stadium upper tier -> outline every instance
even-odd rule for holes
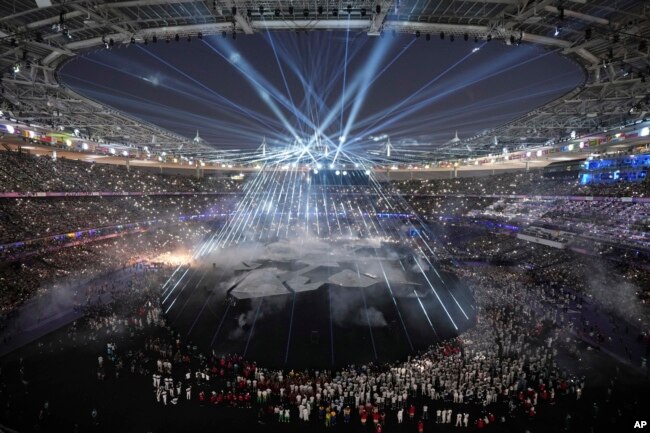
[[[192,39],[225,32],[228,37],[273,31],[349,30],[379,36],[395,32],[458,41],[504,43],[508,45],[536,44],[574,59],[584,68],[587,77],[583,83],[562,97],[505,124],[479,131],[475,136],[452,142],[436,151],[446,159],[493,155],[497,136],[499,149],[535,147],[576,133],[581,135],[645,118],[650,84],[646,81],[649,27],[645,15],[645,3],[636,1],[611,2],[604,0],[585,2],[529,2],[514,0],[417,2],[413,1],[378,1],[325,2],[319,7],[297,7],[288,2],[192,1],[155,0],[76,2],[43,1],[36,6],[32,0],[17,0],[0,4],[0,66],[2,73],[2,97],[0,107],[4,115],[25,123],[46,126],[108,142],[153,146],[161,150],[182,148],[187,154],[214,150],[208,143],[175,134],[161,126],[147,123],[82,96],[62,84],[57,74],[61,65],[77,55],[95,49],[115,49],[123,45],[152,43],[155,37],[159,42]]]

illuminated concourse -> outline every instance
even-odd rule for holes
[[[650,207],[649,30],[645,2],[472,0],[301,3],[181,0],[13,0],[0,6],[0,432],[110,432],[259,431],[432,432],[488,430],[504,432],[609,432],[643,428],[647,404],[650,345]]]

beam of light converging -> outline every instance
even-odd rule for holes
[[[364,306],[365,315],[369,330],[369,333],[373,350],[374,358],[375,360],[378,359],[377,351],[371,324],[367,302],[365,294],[365,287],[359,287],[361,292]],[[359,268],[358,263],[356,263],[357,278],[361,280],[361,276]]]
[[[420,306],[427,320],[427,321],[437,338],[439,338],[437,333],[429,316],[420,298],[415,290],[413,290],[414,295],[417,299]]]
[[[291,345],[291,341],[293,325],[294,315],[295,310],[296,292],[293,292],[290,319],[288,333],[286,346],[284,363],[286,364],[288,363],[289,353]]]
[[[348,17],[348,27],[345,32],[345,49],[343,70],[343,74],[341,96],[341,108],[340,112],[339,133],[339,138],[342,139],[344,135],[343,130],[343,126],[344,108],[346,100],[346,82],[348,66],[348,56],[349,36],[350,32],[349,25],[349,15]]]
[[[404,321],[396,299],[382,263],[379,257],[377,261],[380,267],[385,282],[391,298],[396,310],[401,324],[410,347],[412,351],[414,348],[409,334]]]
[[[278,55],[273,38],[272,32],[269,32],[267,28],[266,36],[272,48],[276,62],[284,84],[285,89],[296,119],[299,119],[298,108],[295,103],[284,72],[284,68],[283,68]],[[300,128],[303,136],[305,132],[303,127],[303,123],[299,123]],[[264,23],[266,26],[266,22],[264,19]]]
[[[376,161],[392,159],[371,156],[372,136],[389,135],[395,144],[424,137],[442,137],[438,125],[446,131],[457,124],[463,134],[483,129],[491,121],[505,122],[524,111],[526,103],[538,106],[580,82],[581,72],[554,51],[542,51],[530,46],[508,47],[484,43],[478,45],[429,43],[407,36],[372,38],[345,28],[340,32],[310,32],[309,36],[269,31],[237,41],[210,35],[180,50],[176,44],[133,45],[122,50],[101,50],[80,56],[61,69],[61,77],[75,88],[97,100],[135,114],[156,125],[194,135],[198,129],[209,143],[239,152],[231,155],[215,155],[214,162],[222,156],[245,164],[260,158],[249,150],[258,147],[263,137],[270,137],[269,146],[288,151],[286,156],[298,162],[307,159],[314,163],[337,164],[344,151],[354,158],[370,157]],[[545,90],[529,91],[539,79],[554,79],[558,82]],[[121,92],[119,83],[132,83],[135,79],[145,85],[132,92]],[[502,94],[503,103],[488,103],[496,94]],[[510,86],[506,89],[497,81],[505,76]],[[545,75],[536,66],[540,60],[545,62]],[[401,157],[417,161],[415,154],[403,153]],[[409,76],[402,80],[398,71],[409,70]],[[436,138],[426,148],[443,144]],[[109,79],[115,86],[103,86]],[[475,98],[476,92],[486,97]],[[198,56],[202,62],[191,61]]]

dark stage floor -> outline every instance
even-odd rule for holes
[[[210,264],[179,270],[163,293],[164,305],[170,325],[201,348],[213,348],[218,354],[239,353],[268,367],[323,368],[377,361],[382,362],[402,359],[440,340],[455,336],[472,325],[475,318],[472,296],[468,288],[452,274],[427,269],[425,273],[409,271],[412,264],[399,257],[382,258],[381,271],[370,269],[370,264],[356,259],[326,266],[294,260],[282,261],[258,260],[254,265],[246,264],[250,269],[233,270]],[[295,282],[296,274],[303,278],[301,286]]]

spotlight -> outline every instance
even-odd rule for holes
[[[561,28],[560,27],[556,27],[554,32],[554,36],[557,37],[560,33]]]
[[[347,171],[343,171],[342,174],[345,176],[348,174]]]
[[[380,14],[381,12],[381,5],[379,4],[377,4],[375,9],[377,14]]]
[[[180,38],[179,34],[175,34],[174,38],[176,42],[179,42]]]
[[[290,15],[294,15],[294,7],[292,6],[290,6],[288,10]]]
[[[365,17],[366,15],[366,10],[365,8],[361,8],[360,13],[362,17]]]
[[[338,170],[336,170],[335,173],[337,176],[341,174],[342,173]]]
[[[156,35],[155,34],[152,38],[152,42],[155,43],[157,43],[158,40]]]
[[[309,15],[309,11],[306,7],[303,11],[303,13],[304,17],[308,17]]]
[[[420,32],[418,29],[415,33],[415,37],[418,38],[420,37]]]
[[[440,39],[443,40],[444,40],[445,36],[445,33],[444,32],[440,32]]]
[[[469,37],[469,36],[466,32],[463,37],[464,39],[464,41],[468,41]]]
[[[322,15],[323,11],[323,7],[322,6],[318,6],[317,11],[317,13],[319,16]]]

